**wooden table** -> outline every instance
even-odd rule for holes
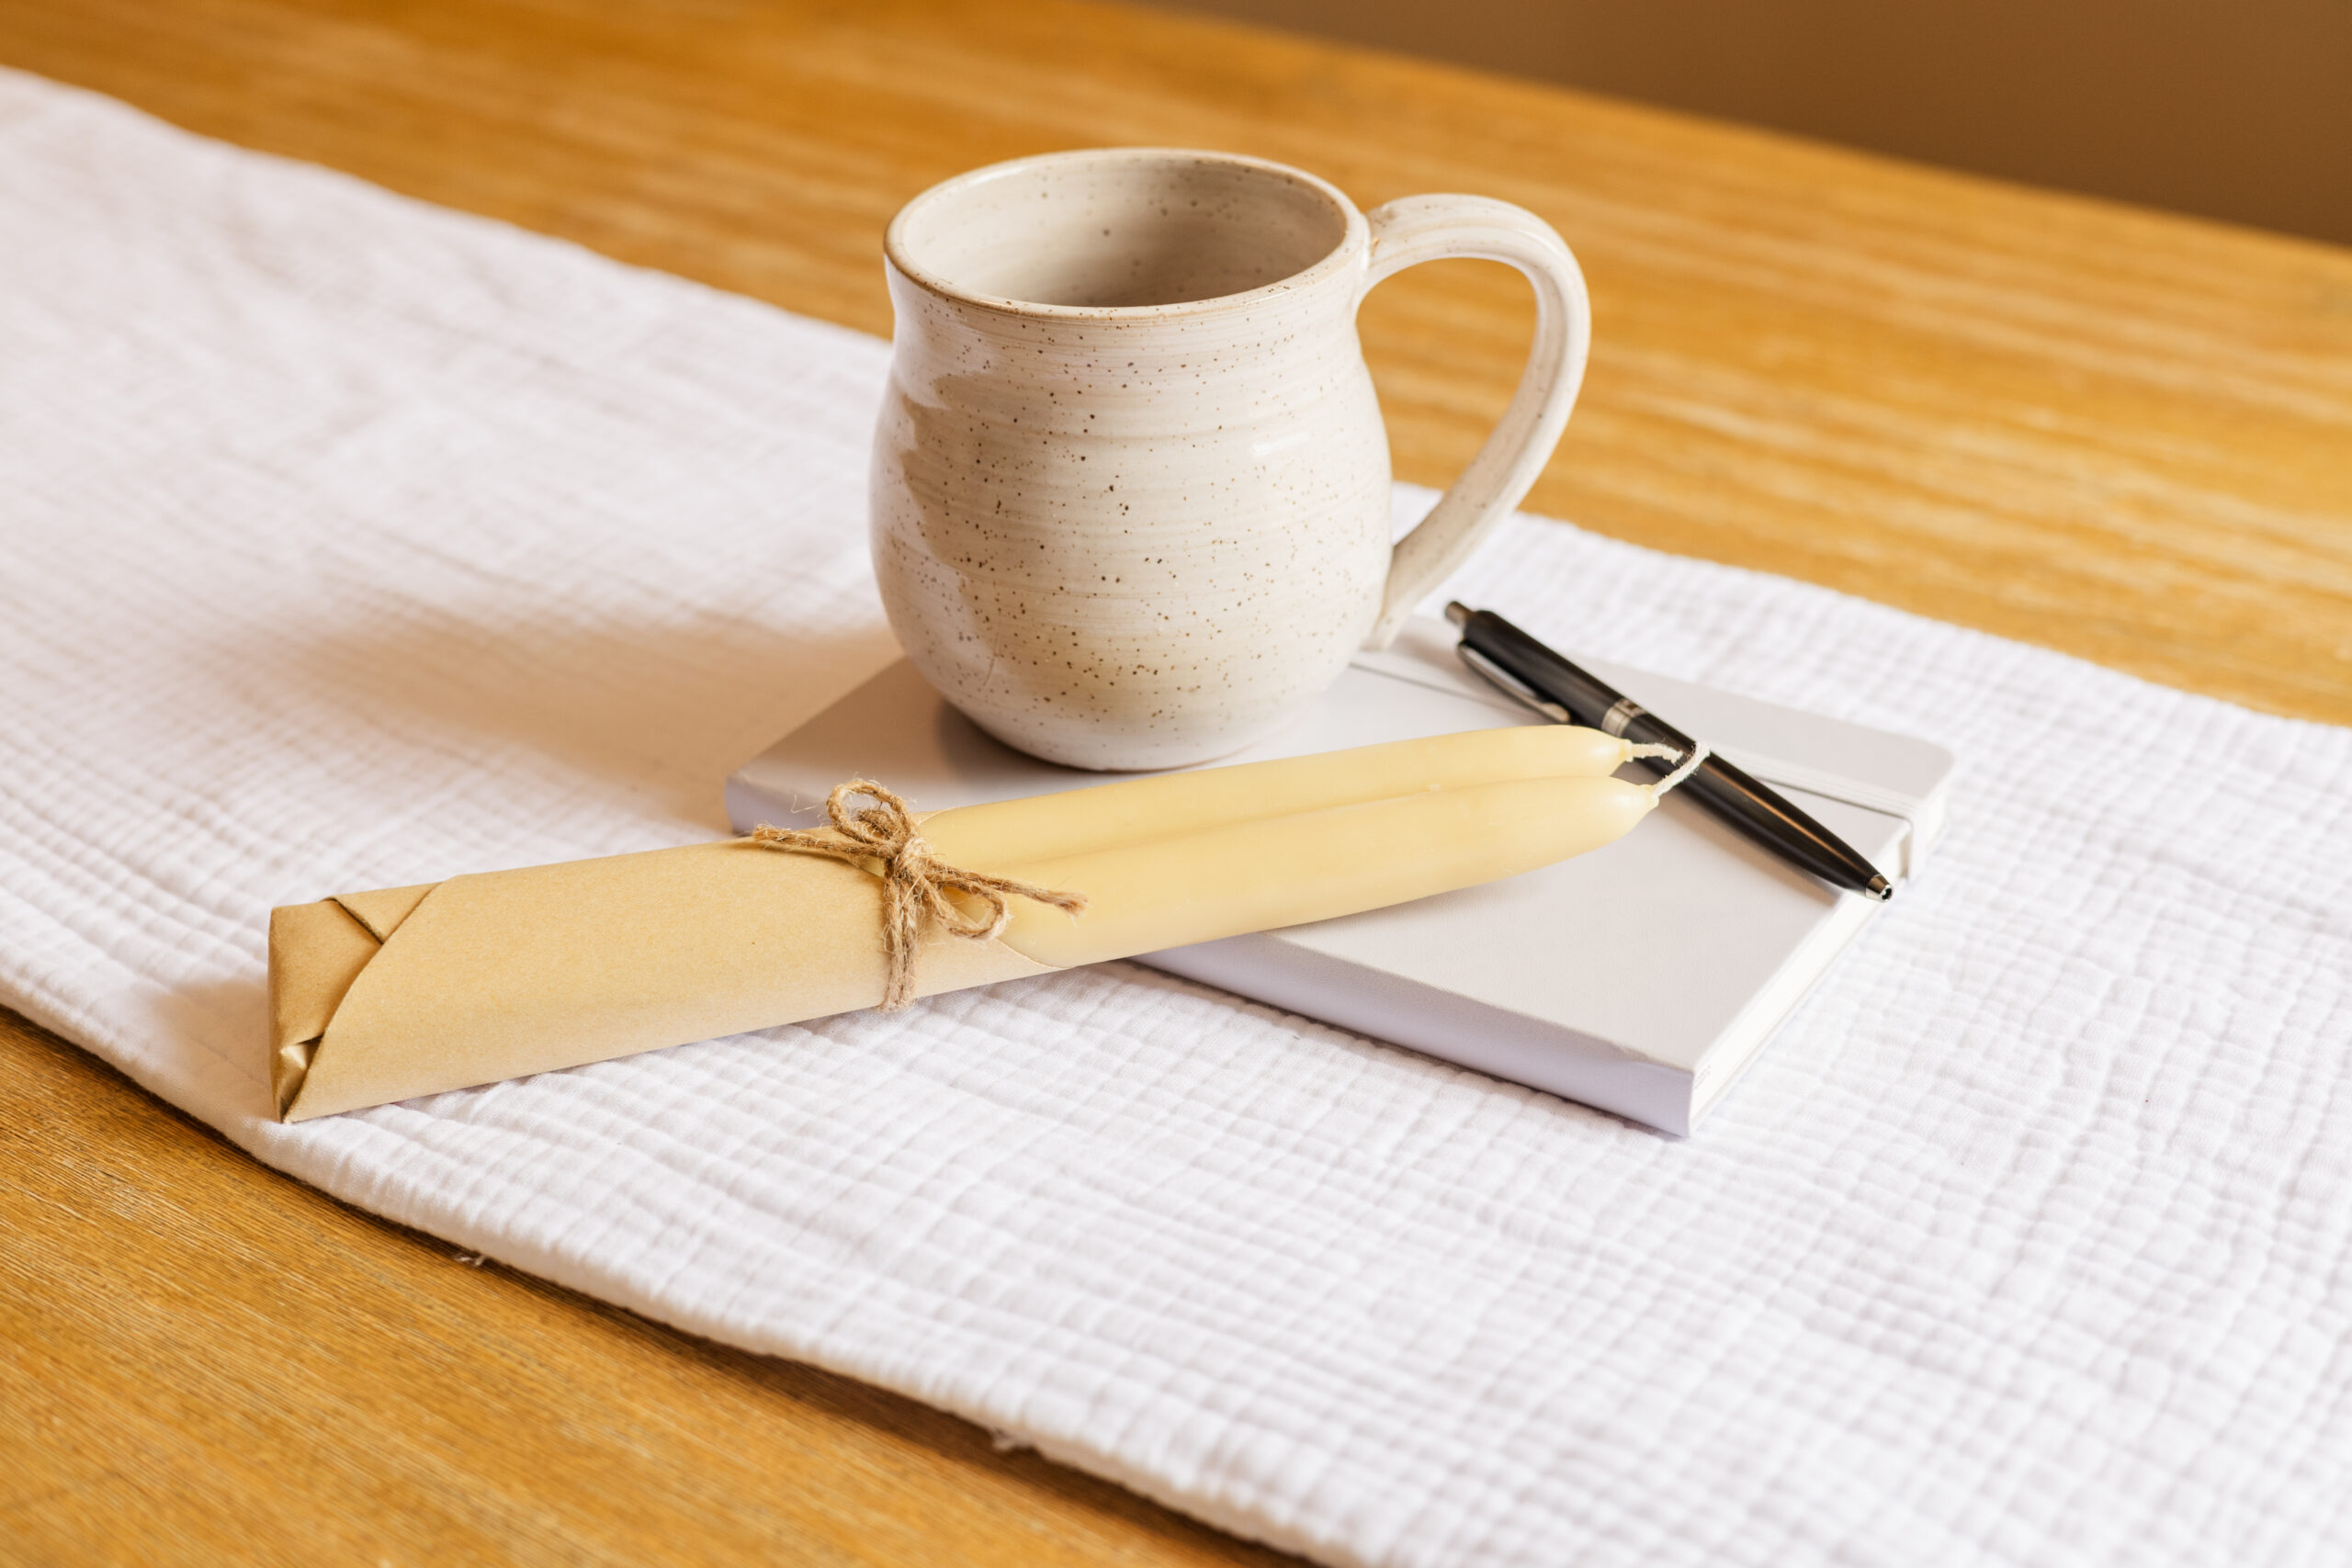
[[[1417,190],[1478,190],[1534,208],[1571,239],[1591,277],[1599,334],[1583,406],[1532,504],[1619,537],[1798,576],[2275,712],[2352,722],[2352,253],[1973,181],[1498,79],[1139,10],[1060,0],[593,4],[586,0],[0,0],[0,62],[96,88],[202,132],[309,160],[874,332],[888,331],[877,235],[900,201],[958,168],[1040,150],[1108,142],[1198,144],[1271,155],[1330,175],[1365,205]],[[260,1168],[59,1041],[0,1020],[0,1557],[42,1562],[1180,1562],[1272,1558],[891,1395],[685,1338],[370,1219]],[[1374,296],[1364,331],[1404,478],[1443,482],[1507,397],[1531,315],[1515,276],[1464,262],[1415,271]],[[265,1356],[263,1326],[290,1324],[294,1348]]]

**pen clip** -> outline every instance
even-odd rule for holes
[[[1516,676],[1506,671],[1466,643],[1457,644],[1457,654],[1468,667],[1503,693],[1555,723],[1567,724],[1575,722],[1566,707],[1544,698]]]

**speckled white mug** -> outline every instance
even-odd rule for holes
[[[1583,376],[1589,310],[1577,264],[1554,230],[1523,209],[1474,196],[1417,196],[1363,213],[1326,181],[1262,159],[1143,148],[1051,154],[983,168],[935,186],[902,209],[887,233],[888,276],[896,310],[894,358],[871,469],[871,545],[888,616],[911,660],[947,699],[1000,739],[1047,760],[1091,769],[1155,769],[1210,760],[1250,744],[1323,690],[1361,646],[1385,646],[1407,615],[1524,495],[1557,442]],[[1353,324],[1365,292],[1406,265],[1455,255],[1499,259],[1528,276],[1539,302],[1535,343],[1514,400],[1483,449],[1426,519],[1391,549],[1388,445]]]

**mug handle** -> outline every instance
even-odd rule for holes
[[[1370,235],[1368,268],[1358,302],[1376,285],[1408,266],[1442,258],[1471,257],[1506,262],[1526,276],[1537,297],[1537,321],[1531,352],[1512,400],[1480,451],[1419,524],[1394,547],[1381,613],[1365,647],[1387,648],[1420,600],[1457,568],[1528,491],[1555,448],[1580,388],[1589,350],[1590,306],[1581,271],[1566,244],[1545,221],[1525,209],[1500,200],[1464,195],[1424,195],[1394,200],[1367,214]]]

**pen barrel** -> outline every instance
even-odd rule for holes
[[[1462,624],[1463,642],[1511,673],[1546,699],[1566,708],[1574,723],[1630,739],[1636,739],[1619,721],[1612,728],[1610,716],[1631,705],[1622,694],[1490,610],[1475,611]],[[1644,712],[1633,705],[1633,716]]]
[[[1677,770],[1696,749],[1694,739],[1497,615],[1456,604],[1448,608],[1448,618],[1461,629],[1463,645],[1509,677],[1509,682],[1568,713],[1572,722],[1634,743],[1671,748],[1673,756],[1639,759],[1640,765],[1660,779]],[[1677,788],[1680,793],[1758,845],[1829,883],[1885,897],[1889,886],[1875,867],[1814,818],[1731,763],[1713,754]]]
[[[1817,876],[1839,886],[1863,890],[1879,873],[1871,864],[1809,815],[1729,761],[1712,754],[1679,788],[1712,815],[1753,841]]]

